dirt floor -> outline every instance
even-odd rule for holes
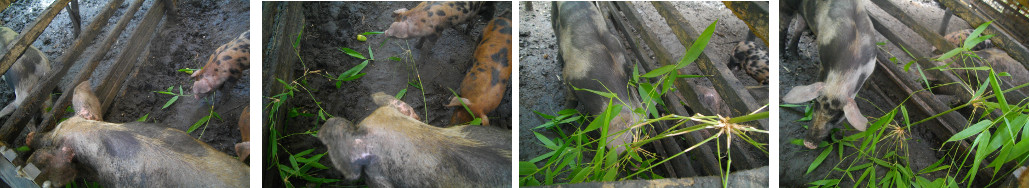
[[[152,92],[162,91],[172,86],[181,87],[188,95],[193,81],[190,75],[176,70],[186,68],[200,68],[218,47],[237,37],[249,28],[249,4],[226,1],[200,1],[186,0],[177,2],[179,20],[164,20],[151,41],[136,67],[136,71],[132,72],[104,118],[107,122],[132,122],[147,114],[147,122],[154,122],[185,131],[195,122],[208,114],[212,105],[221,119],[214,118],[206,128],[202,127],[191,134],[215,148],[230,155],[235,155],[233,145],[241,140],[238,125],[239,117],[248,101],[250,71],[245,71],[240,81],[228,82],[211,97],[196,100],[191,96],[182,97],[165,110],[161,108],[172,96]],[[120,55],[127,41],[154,1],[146,1],[109,52],[97,52],[95,47],[88,48],[63,79],[59,88],[63,88],[77,75],[83,65],[95,55],[106,55],[90,79],[94,89],[108,75],[108,71]],[[61,62],[55,62],[75,40],[69,19],[64,9],[32,45],[46,53],[54,70]],[[22,32],[50,3],[29,0],[13,4],[0,14],[4,26]],[[96,15],[105,8],[106,2],[84,1],[80,3],[83,28],[91,23]],[[100,44],[132,2],[126,0],[108,21],[108,25],[94,41],[93,45]],[[0,84],[1,91],[0,104],[6,104],[14,98],[6,84]]]
[[[305,2],[303,6],[306,22],[300,42],[300,56],[304,61],[294,68],[294,75],[299,78],[307,71],[321,71],[335,76],[363,62],[338,50],[342,47],[351,48],[367,56],[369,45],[378,60],[370,63],[362,72],[367,74],[356,80],[343,82],[342,88],[337,89],[334,81],[319,75],[308,74],[306,86],[315,100],[302,90],[297,93],[297,97],[290,99],[300,113],[317,114],[318,110],[313,101],[318,101],[328,114],[358,122],[377,108],[369,95],[378,92],[394,95],[404,89],[408,89],[402,100],[412,106],[415,110],[428,124],[442,127],[448,125],[454,109],[445,106],[453,95],[450,90],[457,90],[466,72],[473,65],[472,55],[484,27],[493,17],[477,17],[472,21],[470,33],[466,34],[454,29],[446,29],[428,55],[416,47],[418,39],[399,40],[380,35],[369,35],[366,43],[356,40],[357,34],[373,31],[385,31],[393,21],[392,14],[395,9],[415,7],[419,2]],[[315,153],[322,153],[326,151],[324,146],[316,137],[304,135],[285,138],[279,142],[287,152],[294,153],[316,147]],[[511,86],[509,85],[501,104],[494,112],[488,113],[491,125],[511,129]],[[300,116],[286,119],[284,135],[303,132],[320,127],[322,122],[317,122],[318,116]],[[333,169],[314,172],[317,177],[343,179],[342,175]],[[505,11],[511,11],[511,3],[493,3],[496,8],[494,15],[498,16]],[[386,59],[390,57],[404,57],[406,52],[413,55],[414,63],[399,62]],[[408,83],[416,83],[420,76],[423,90],[417,88]],[[320,162],[326,165],[332,164],[326,156]],[[300,179],[293,179],[293,185],[304,185]],[[338,184],[360,183],[343,181]],[[278,176],[266,174],[266,177]],[[272,181],[277,184],[282,182]]]
[[[538,112],[552,115],[563,109],[576,108],[565,104],[566,91],[560,79],[562,67],[557,60],[558,50],[551,20],[551,2],[520,2],[519,49],[520,106],[519,161],[527,161],[550,151],[537,140],[532,132],[538,132],[551,138],[558,134],[548,130],[533,130],[538,125],[543,124],[547,120],[532,112]],[[673,2],[674,7],[686,18],[690,20],[694,30],[701,31],[715,20],[719,20],[715,33],[704,52],[714,62],[728,63],[729,55],[713,55],[717,54],[730,54],[737,41],[747,40],[748,27],[720,2]],[[661,44],[672,53],[674,59],[680,59],[686,48],[676,40],[667,24],[649,2],[633,2],[637,8],[636,12],[642,16],[649,31],[662,39]],[[756,86],[761,85],[741,70],[733,72],[744,86]],[[767,97],[767,87],[751,91],[759,101]],[[704,79],[689,79],[691,84],[710,87],[711,83]],[[702,74],[694,64],[684,69],[691,74]],[[526,9],[527,3],[532,3],[532,11]],[[644,54],[656,62],[653,54]],[[635,56],[628,55],[631,59],[635,62]],[[621,35],[611,26],[616,35]],[[644,53],[651,53],[648,49],[644,49]]]
[[[780,108],[780,153],[778,158],[780,162],[780,185],[786,187],[795,187],[808,186],[808,183],[818,180],[841,177],[841,173],[832,170],[839,163],[844,169],[852,160],[840,161],[840,156],[835,152],[830,153],[825,161],[809,175],[803,175],[814,159],[822,152],[823,148],[811,150],[799,145],[791,144],[791,141],[803,138],[807,130],[804,126],[811,122],[795,122],[803,116],[803,108]],[[792,88],[817,82],[818,74],[809,74],[813,72],[820,72],[817,50],[813,42],[814,38],[811,32],[805,32],[799,45],[800,57],[793,56],[785,49],[780,51],[781,64],[779,68],[781,85],[780,96],[784,95]],[[912,169],[923,169],[943,157],[944,153],[938,151],[940,142],[935,139],[925,126],[920,126],[913,129],[912,138],[905,142],[910,150],[906,152]],[[888,93],[881,95],[873,89],[872,85],[876,83],[889,82],[887,78],[878,78],[873,76],[868,80],[856,99],[863,115],[867,117],[881,117],[898,105],[892,99],[908,97],[906,95],[898,96]],[[936,2],[928,1],[890,0],[895,4],[928,28],[935,31],[940,27],[944,12]],[[908,39],[917,39],[906,49],[932,55],[931,45],[905,26],[873,4],[869,3],[865,6],[871,15],[877,17],[889,17],[883,24],[895,31],[901,31],[896,35]],[[911,58],[897,46],[887,41],[885,37],[877,33],[874,41],[886,43],[885,49],[899,59],[899,62],[909,62]],[[946,28],[946,33],[971,28],[967,23],[954,16]],[[921,176],[931,180],[945,176],[945,172],[936,172]],[[844,133],[833,133],[833,137],[839,138],[856,133],[854,131]],[[853,180],[844,180],[840,185],[844,187],[853,186]],[[855,151],[845,150],[843,155],[849,155]],[[842,129],[847,125],[840,124],[835,127]],[[903,120],[899,114],[894,120]],[[912,117],[912,119],[920,119],[926,117]],[[885,171],[879,171],[881,177]],[[870,122],[877,120],[869,118]],[[790,37],[779,40],[786,40]]]

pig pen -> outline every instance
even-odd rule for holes
[[[273,117],[263,117],[281,120],[282,124],[272,125],[282,135],[299,134],[310,130],[315,131],[324,123],[317,115],[320,106],[328,115],[345,118],[357,123],[373,112],[378,106],[371,100],[371,94],[378,92],[395,95],[406,88],[406,93],[401,100],[412,106],[426,124],[442,127],[448,125],[454,109],[445,106],[453,95],[450,90],[457,91],[466,72],[473,63],[473,52],[485,26],[493,17],[477,17],[470,21],[470,34],[464,34],[455,29],[445,29],[432,49],[423,51],[415,47],[419,39],[394,39],[380,34],[367,36],[367,41],[357,41],[357,35],[366,32],[386,30],[393,21],[392,14],[395,9],[415,7],[419,2],[310,2],[296,3],[264,2],[263,7],[265,28],[263,48],[266,60],[263,65],[265,72],[264,111],[268,113],[270,97],[283,93],[282,84],[275,79],[292,80],[306,76],[305,88],[294,91],[295,97],[289,98]],[[314,154],[326,153],[326,147],[313,135],[288,136],[278,141],[280,161],[266,161],[264,185],[282,186],[284,181],[276,170],[279,164],[289,165],[288,156],[314,147]],[[376,60],[369,63],[361,72],[367,74],[357,80],[343,81],[340,88],[336,88],[335,80],[326,79],[321,72],[336,76],[364,61],[344,54],[340,47],[353,49],[367,57],[370,46]],[[511,88],[510,84],[499,107],[488,115],[491,125],[511,129]],[[310,174],[316,178],[344,179],[341,173],[331,168],[326,170],[314,169]],[[498,16],[512,9],[509,2],[498,2],[491,5],[496,8],[493,15]],[[392,57],[405,58],[405,53],[412,55],[414,64],[386,59]],[[293,185],[316,185],[300,178],[289,178]],[[329,186],[365,185],[361,182],[338,181]],[[290,43],[297,39],[299,33],[299,54],[294,54]],[[320,163],[331,167],[329,156],[321,157]],[[284,117],[285,112],[304,115]],[[415,86],[419,78],[422,86]],[[464,28],[462,24],[454,28]]]
[[[56,88],[64,88],[76,81],[79,73],[87,69],[86,62],[99,61],[88,78],[101,101],[111,101],[110,107],[105,109],[104,120],[108,122],[122,123],[136,121],[145,116],[145,121],[157,123],[184,131],[213,110],[221,118],[211,118],[208,124],[189,134],[227,154],[234,155],[233,146],[241,140],[238,122],[241,113],[248,102],[249,90],[249,73],[245,70],[242,78],[234,82],[228,82],[211,97],[196,99],[189,93],[193,81],[189,74],[176,71],[180,69],[198,69],[206,63],[208,56],[221,46],[249,28],[249,4],[225,1],[178,1],[172,10],[150,16],[151,9],[162,1],[124,1],[113,10],[113,14],[98,27],[91,47],[85,48],[80,57],[68,62],[59,62],[79,38],[75,36],[67,10],[63,9],[46,27],[32,45],[45,53],[50,60],[53,71],[73,63],[64,76],[59,78]],[[11,4],[0,15],[3,25],[17,31],[24,32],[30,29],[32,21],[41,16],[51,2],[30,0]],[[84,35],[97,16],[107,8],[109,2],[85,1],[79,3],[79,10],[82,20],[82,32],[79,37]],[[173,96],[153,92],[164,91],[169,87],[175,87],[174,92],[181,88],[186,96],[182,96],[166,108],[162,108]],[[7,84],[0,82],[0,104],[7,104],[14,98],[12,88],[7,88]],[[23,129],[14,143],[7,143],[14,147],[23,146],[25,134],[36,129],[34,124],[30,124],[31,128]],[[124,30],[116,37],[108,36],[123,17],[127,18]],[[100,88],[106,84],[113,86],[116,93],[112,98],[104,98]],[[141,35],[139,43],[133,36],[143,28],[158,30],[152,35]],[[126,66],[119,67],[118,62],[127,55],[137,57]],[[109,40],[118,40],[106,51],[102,44]],[[138,3],[142,3],[133,15],[124,15]],[[121,75],[123,79],[106,81],[113,74]],[[156,22],[145,22],[144,16],[155,17]],[[17,158],[15,164],[24,164],[24,158]],[[72,93],[55,89],[53,93]],[[129,49],[132,45],[143,46],[138,49]],[[61,118],[69,117],[72,113],[65,113]],[[60,95],[55,94],[53,100],[58,99]],[[9,122],[12,117],[3,118]],[[123,73],[116,70],[128,70]],[[26,157],[31,153],[22,153]],[[125,84],[109,84],[117,82]]]
[[[886,46],[879,46],[876,70],[855,98],[863,115],[873,122],[897,106],[914,91],[924,88],[916,76],[910,76],[902,70],[905,63],[913,60],[900,46],[902,46],[921,59],[939,55],[933,52],[933,47],[950,50],[953,46],[946,47],[940,40],[942,35],[962,29],[973,28],[982,22],[971,17],[979,17],[967,12],[968,8],[961,8],[958,1],[874,0],[865,4],[877,32],[874,42],[882,42]],[[821,165],[809,173],[805,173],[816,158],[825,148],[808,149],[794,141],[804,138],[809,122],[796,122],[804,116],[804,108],[782,107],[779,114],[780,122],[780,170],[780,185],[786,187],[809,186],[811,182],[826,179],[844,178],[838,186],[853,186],[856,182],[833,168],[846,168],[850,165],[870,162],[864,159],[858,160],[853,157],[842,160],[837,150],[830,152]],[[967,152],[968,142],[951,143],[942,148],[943,142],[956,132],[964,129],[968,120],[963,113],[951,112],[910,129],[907,140],[902,141],[908,151],[896,151],[906,157],[912,170],[921,170],[944,158],[945,165],[956,159],[946,156],[956,148],[961,152]],[[814,72],[821,72],[813,35],[806,31],[800,38],[799,57],[791,54],[785,45],[780,52],[780,97],[795,87],[820,81]],[[912,122],[936,115],[951,108],[926,92],[921,92],[904,104],[910,115]],[[1014,165],[1008,163],[995,178],[985,174],[992,174],[992,170],[980,170],[972,185],[986,186],[991,177],[1002,181]],[[1023,54],[1025,48],[1017,44],[1000,45],[1016,60]],[[918,175],[930,180],[947,176],[945,170]],[[1003,27],[1008,19],[997,20],[986,33],[998,33],[997,26]],[[1018,35],[1010,34],[1009,36],[997,35],[992,40],[1019,40]],[[851,130],[844,133],[835,132],[829,136],[837,139],[857,133]],[[792,37],[785,31],[781,31],[780,45]],[[844,157],[856,152],[853,148],[845,147]],[[876,175],[880,180],[886,173],[880,166]],[[894,125],[904,120],[899,113],[894,119]],[[956,12],[952,19],[947,19],[946,11]],[[965,172],[959,172],[950,176],[962,178]],[[977,6],[978,11],[987,11],[988,7]],[[889,62],[890,57],[897,57],[897,63]],[[1006,30],[1013,33],[1027,32],[1020,30]],[[889,142],[884,142],[879,147],[886,147]],[[788,24],[787,20],[781,20],[780,24]],[[940,7],[949,7],[953,10],[945,10]],[[847,126],[841,123],[836,128]],[[956,167],[964,170],[968,167]],[[783,26],[793,28],[797,26]]]
[[[553,131],[532,129],[548,121],[533,112],[553,115],[564,109],[573,109],[577,107],[565,104],[566,89],[560,80],[562,66],[557,62],[558,47],[551,22],[551,2],[520,2],[519,41],[519,61],[520,96],[519,161],[527,161],[550,151],[534,136],[534,131],[553,139],[558,134]],[[665,16],[659,14],[654,5],[647,2],[613,3],[600,3],[601,11],[607,19],[612,32],[619,36],[630,53],[626,57],[634,63],[649,64],[641,68],[641,72],[653,69],[655,60],[661,65],[677,62],[683,55],[686,48],[680,41],[674,40],[673,28],[665,22]],[[745,40],[750,32],[747,25],[721,2],[672,2],[668,3],[652,3],[673,9],[691,19],[693,30],[701,31],[714,20],[719,20],[716,31],[704,51],[711,62],[717,62],[722,66],[729,61],[730,56],[713,54],[730,54],[737,42]],[[717,175],[717,163],[710,152],[715,146],[711,142],[693,151],[686,153],[694,170],[670,169],[655,166],[655,171],[665,177],[671,178],[668,171],[677,171],[679,177]],[[734,141],[733,171],[757,168],[768,164],[768,154],[751,147],[740,147],[748,144]],[[753,96],[751,104],[762,104],[750,110],[755,110],[766,103],[767,89],[741,70],[722,73],[719,78],[740,87],[752,85],[752,91],[738,90]],[[680,106],[672,111],[660,114],[673,113],[688,116],[698,112],[710,113],[705,107],[693,108],[688,112]],[[684,79],[689,85],[701,87],[712,87],[713,83],[704,78]],[[665,96],[665,101],[679,101],[678,97],[668,97],[678,95],[695,102],[696,95],[674,93]],[[683,74],[704,74],[697,65],[691,65],[679,71]],[[674,139],[674,144],[684,148],[693,145],[683,139]],[[665,149],[673,154],[675,150],[671,142],[664,142]],[[767,142],[767,136],[751,134],[761,142]],[[658,146],[648,144],[642,148],[654,152]],[[724,100],[745,101],[722,94]],[[659,46],[656,53],[652,48],[653,44]],[[626,32],[629,25],[637,29]],[[574,130],[569,123],[564,129]],[[647,63],[642,63],[638,57],[643,57]],[[562,173],[558,179],[568,176]],[[545,160],[536,164],[542,166]],[[700,135],[690,135],[693,139]],[[642,41],[650,42],[644,45]]]

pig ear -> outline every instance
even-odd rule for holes
[[[377,92],[372,95],[373,100],[377,105],[381,107],[382,106],[392,105],[392,101],[397,100],[392,96],[386,94],[382,92]]]
[[[449,107],[458,107],[462,106],[461,103],[463,103],[466,105],[471,105],[471,101],[466,98],[451,97],[451,102],[448,104],[444,106]]]
[[[784,102],[789,103],[801,103],[809,101],[817,97],[820,93],[823,87],[823,82],[817,82],[810,85],[800,86],[795,87],[790,91],[782,98]]]
[[[66,154],[62,156],[65,158],[60,158],[61,162],[66,163],[70,163],[72,159],[73,159],[75,154],[74,150],[69,147],[65,146],[62,146],[61,148],[61,152],[63,152]]]
[[[867,120],[861,113],[854,99],[849,99],[844,107],[844,113],[847,119],[851,126],[860,131],[865,131],[867,124]]]

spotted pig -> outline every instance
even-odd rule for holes
[[[411,9],[402,8],[394,11],[394,21],[384,33],[386,36],[390,36],[402,39],[418,37],[424,37],[418,42],[417,47],[421,49],[425,49],[433,47],[440,34],[443,30],[466,22],[472,19],[479,13],[486,14],[492,16],[491,2],[473,1],[475,2],[423,2]],[[472,28],[471,24],[467,24],[466,28]]]
[[[191,78],[195,79],[192,90],[197,99],[213,90],[220,88],[228,79],[236,80],[242,77],[242,71],[249,69],[249,31],[245,31],[236,38],[220,47],[210,56],[208,61],[202,69],[192,74]]]
[[[972,29],[964,29],[947,34],[944,38],[949,42],[957,47],[962,47],[965,41],[968,37],[974,30]],[[991,40],[986,40],[981,42],[976,45],[970,50],[977,51],[995,47]]]
[[[743,68],[747,74],[757,81],[761,84],[767,84],[769,71],[767,48],[753,41],[741,41],[734,47],[730,62],[726,65],[734,70],[738,70],[739,68]]]
[[[868,1],[836,0],[812,1],[791,0],[784,2],[788,6],[797,7],[803,19],[798,19],[801,25],[806,24],[817,36],[816,42],[823,70],[820,76],[820,81],[809,85],[795,86],[782,98],[785,103],[801,103],[814,100],[814,111],[812,123],[804,140],[805,147],[815,149],[822,140],[827,137],[831,128],[846,119],[856,130],[865,131],[867,120],[861,113],[854,98],[862,87],[866,80],[874,70],[876,58],[875,53],[874,31],[864,5]]]
[[[4,73],[3,78],[7,83],[9,88],[13,88],[15,95],[15,100],[4,107],[0,112],[0,119],[14,112],[26,99],[31,91],[51,69],[47,56],[35,47],[29,46],[24,52],[22,56],[18,58],[6,73]],[[5,47],[13,42],[19,34],[11,29],[6,27],[0,27],[0,48]],[[42,109],[48,108],[49,105],[43,105]],[[46,101],[51,101],[48,96]]]
[[[369,187],[511,187],[511,139],[509,130],[492,127],[463,125],[444,128],[427,125],[401,112],[398,108],[404,108],[407,104],[379,91],[372,96],[378,108],[358,123],[354,123],[339,116],[330,119],[322,126],[317,135],[321,142],[326,145],[329,157],[334,168],[350,181],[358,180],[363,176]]]
[[[453,97],[448,107],[456,107],[450,123],[459,124],[470,121],[476,117],[481,119],[483,125],[490,125],[486,113],[497,109],[510,82],[511,67],[511,23],[508,18],[498,17],[493,20],[485,27],[483,36],[474,54],[475,62],[462,82],[459,94],[461,98]],[[468,107],[472,114],[462,107],[462,103]]]

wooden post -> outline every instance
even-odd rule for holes
[[[264,44],[269,47],[263,49],[263,57],[266,69],[263,84],[262,96],[269,97],[277,94],[286,92],[286,87],[276,79],[284,80],[287,84],[294,78],[293,71],[298,57],[294,53],[291,40],[296,37],[304,27],[306,22],[303,15],[303,9],[300,2],[262,2],[265,16],[263,21],[265,26],[262,31]],[[264,130],[262,136],[266,143],[270,140],[269,135],[271,129],[281,133],[284,129],[285,109],[291,108],[292,104],[287,101],[278,110],[276,114],[264,120]],[[265,172],[264,181],[266,185],[281,184],[279,173]],[[272,102],[270,98],[264,98],[265,104]],[[278,9],[279,4],[285,4],[285,9]],[[280,161],[268,161],[266,163],[276,164]],[[266,114],[269,109],[262,109]],[[273,120],[277,124],[270,124]],[[281,149],[278,155],[282,155]],[[265,152],[269,156],[273,154]]]
[[[158,24],[165,15],[166,9],[164,3],[155,2],[139,24],[127,43],[116,62],[112,65],[107,77],[102,81],[100,86],[95,89],[97,96],[101,103],[101,111],[107,112],[115,100],[114,100],[132,69],[136,67],[136,63],[145,63],[145,60],[139,60],[140,55],[145,57],[146,50],[155,30],[158,28]]]
[[[22,31],[22,32],[15,40],[16,42],[11,43],[4,47],[6,52],[0,60],[0,75],[4,75],[13,64],[24,52],[31,43],[37,39],[37,38],[44,30],[58,13],[67,5],[69,0],[57,0],[46,9],[43,14],[30,24],[28,24],[33,26]]]

